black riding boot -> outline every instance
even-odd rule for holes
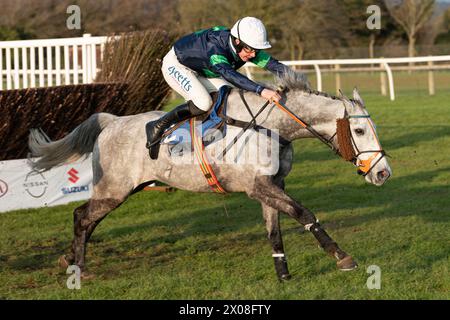
[[[147,142],[146,146],[149,150],[150,157],[154,160],[158,158],[159,148],[160,144],[159,143],[164,131],[168,128],[173,124],[180,122],[199,115],[206,112],[196,107],[192,101],[188,101],[172,110],[157,120],[146,123]]]

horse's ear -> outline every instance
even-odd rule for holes
[[[354,111],[354,106],[352,102],[347,98],[344,98],[343,101],[345,108],[345,115],[352,114]]]
[[[359,93],[356,87],[353,90],[353,99],[358,102],[363,106],[365,106],[364,102]]]

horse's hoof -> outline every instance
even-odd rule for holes
[[[353,259],[351,256],[346,256],[346,257],[338,261],[337,262],[337,266],[340,270],[345,271],[350,271],[355,269],[359,266],[358,265]]]
[[[293,277],[289,274],[284,274],[278,277],[280,282],[288,281]]]

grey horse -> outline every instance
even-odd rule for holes
[[[136,115],[119,117],[106,113],[94,114],[62,139],[52,142],[39,130],[31,130],[29,141],[30,155],[40,158],[31,164],[37,170],[47,170],[53,167],[76,160],[92,151],[93,181],[93,194],[90,200],[74,210],[74,238],[70,253],[60,258],[60,263],[65,266],[74,264],[85,270],[86,245],[96,227],[109,213],[120,205],[143,184],[152,181],[159,181],[174,187],[195,192],[210,192],[210,187],[199,169],[198,163],[179,160],[189,155],[174,156],[168,144],[162,145],[157,160],[150,159],[145,145],[146,141],[145,124],[161,116],[163,112],[153,111]],[[271,104],[258,117],[258,124],[278,134],[287,144],[275,143],[272,137],[257,148],[267,149],[269,145],[275,145],[279,148],[271,148],[272,154],[276,154],[275,165],[251,160],[245,163],[235,162],[239,152],[232,153],[233,161],[212,161],[219,157],[211,151],[219,142],[211,144],[205,148],[205,153],[209,155],[215,175],[226,192],[244,192],[261,203],[277,275],[281,281],[291,278],[285,257],[279,221],[279,212],[285,213],[296,220],[314,235],[324,251],[336,259],[339,270],[353,270],[358,264],[330,237],[319,223],[314,214],[284,191],[284,179],[291,170],[293,159],[293,148],[290,142],[298,139],[314,137],[312,133],[297,123],[277,106]],[[393,174],[381,148],[372,121],[357,90],[353,91],[353,100],[344,96],[336,97],[310,89],[305,79],[295,74],[281,79],[286,90],[282,102],[293,114],[298,115],[338,150],[338,139],[335,133],[337,119],[349,118],[350,147],[355,151],[354,163],[360,166],[371,166],[363,176],[367,182],[380,186]],[[247,122],[252,119],[242,102],[237,90],[233,88],[228,99],[227,116]],[[261,97],[252,93],[244,93],[250,109],[254,115],[265,102]],[[242,130],[229,126],[222,145],[226,144]],[[241,151],[255,143],[240,144]],[[267,135],[249,129],[253,136]]]

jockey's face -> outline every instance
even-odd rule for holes
[[[245,46],[244,46],[242,50],[238,53],[239,56],[242,61],[246,62],[255,57],[258,52],[258,50]],[[236,44],[238,44],[240,43],[239,39],[236,39]]]

